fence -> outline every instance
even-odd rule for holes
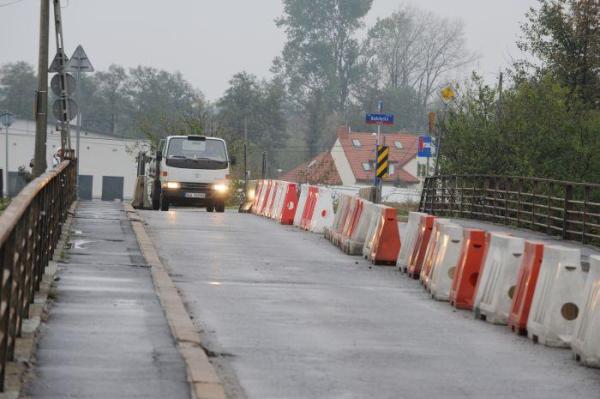
[[[424,184],[420,205],[420,211],[440,216],[477,219],[541,232],[567,240],[600,246],[600,184],[579,183],[537,178],[481,175],[448,175],[428,177]]]
[[[75,199],[76,175],[76,163],[65,161],[54,169],[31,182],[15,197],[11,201],[0,217],[0,390],[4,391],[4,380],[7,361],[14,360],[15,340],[21,333],[23,319],[28,317],[30,304],[33,303],[35,291],[39,290],[44,270],[52,256],[61,233],[62,225],[66,218],[68,209]]]

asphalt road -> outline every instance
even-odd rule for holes
[[[232,213],[218,214],[198,210],[176,209],[170,212],[143,212],[150,233],[164,262],[185,299],[197,326],[201,331],[231,397],[265,398],[445,398],[600,398],[600,370],[586,369],[572,360],[570,351],[546,348],[509,332],[508,328],[474,320],[470,312],[453,310],[448,304],[432,301],[416,281],[410,280],[391,268],[372,266],[360,258],[344,255],[321,236],[278,225],[269,220],[252,215]]]

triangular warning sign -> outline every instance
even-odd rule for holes
[[[94,72],[94,69],[89,59],[82,46],[80,44],[76,49],[68,63],[66,67],[68,72],[78,72],[76,71],[85,72]]]
[[[56,73],[60,72],[60,53],[57,53],[54,58],[49,68],[48,72],[51,73]],[[65,65],[68,61],[68,56],[67,58],[65,54]]]

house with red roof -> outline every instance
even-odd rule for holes
[[[282,175],[280,179],[302,183],[315,183],[346,186],[371,185],[374,180],[375,170],[375,160],[376,134],[368,132],[354,132],[348,127],[340,127],[337,132],[337,138],[331,150],[320,154],[311,160]],[[387,133],[381,135],[381,144],[389,146],[389,174],[384,179],[384,184],[402,187],[411,187],[421,182],[417,176],[419,168],[417,157],[418,147],[418,136],[406,133]]]

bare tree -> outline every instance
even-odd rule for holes
[[[474,61],[478,57],[467,50],[463,21],[440,17],[433,13],[420,10],[411,6],[403,6],[387,18],[379,19],[369,33],[363,52],[366,62],[372,62],[377,68],[383,87],[401,88],[406,87],[414,89],[418,96],[420,107],[418,120],[424,120],[428,105],[434,93],[441,83],[446,80],[450,73]]]

